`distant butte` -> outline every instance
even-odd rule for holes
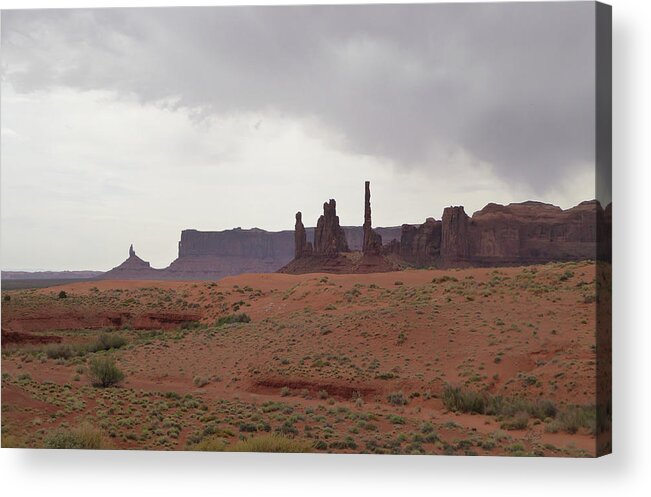
[[[469,217],[463,206],[451,206],[444,209],[440,220],[429,217],[420,225],[405,224],[396,227],[372,228],[370,181],[364,183],[363,226],[341,226],[336,210],[336,202],[333,198],[323,204],[323,211],[314,228],[304,226],[301,212],[296,212],[294,230],[271,232],[256,228],[227,230],[215,232],[183,230],[178,247],[178,258],[165,269],[156,269],[136,255],[132,244],[129,248],[129,257],[121,264],[99,277],[105,279],[137,279],[214,280],[236,274],[281,272],[296,274],[315,272],[350,273],[386,272],[408,267],[435,267],[439,268],[508,266],[592,259],[610,260],[611,218],[611,204],[604,209],[596,200],[583,202],[572,208],[565,210],[551,204],[533,201],[504,205],[490,203]]]
[[[296,274],[312,272],[378,272],[391,271],[403,266],[445,268],[479,266],[488,267],[522,265],[560,261],[610,259],[611,215],[610,203],[604,211],[597,200],[583,202],[567,211],[550,204],[533,201],[503,205],[492,203],[468,217],[463,206],[445,207],[440,222],[430,217],[421,225],[403,224],[399,241],[394,239],[382,246],[382,237],[371,228],[370,182],[365,183],[365,195],[362,255],[358,256],[331,251],[327,253],[317,252],[309,258],[296,259],[278,271]],[[598,252],[598,239],[606,250]]]
[[[129,256],[123,263],[107,272],[102,275],[100,279],[113,279],[117,280],[128,279],[160,279],[164,270],[156,269],[152,268],[149,262],[143,260],[136,255],[136,254],[132,244],[129,249]]]

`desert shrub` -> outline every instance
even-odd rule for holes
[[[200,376],[194,376],[193,381],[194,385],[200,388],[210,383],[210,380],[204,377]]]
[[[91,361],[89,371],[93,386],[101,387],[105,388],[119,384],[124,378],[124,373],[118,368],[113,360],[107,357],[100,357]]]
[[[405,397],[402,391],[397,391],[399,392],[393,392],[388,395],[388,400],[391,404],[399,406],[405,405],[409,402],[408,401]]]
[[[485,450],[491,450],[495,448],[497,444],[496,444],[494,440],[492,440],[488,439],[481,442],[480,442],[479,446]]]
[[[315,440],[313,447],[318,450],[325,450],[328,448],[328,444],[325,441],[321,440],[317,440],[316,442]]]
[[[392,372],[385,372],[381,373],[378,373],[375,377],[376,379],[387,380],[398,378],[398,375]]]
[[[486,396],[482,394],[469,390],[463,390],[462,388],[449,385],[445,385],[441,398],[446,408],[452,411],[471,412],[483,414],[486,410]]]
[[[523,444],[519,442],[517,442],[512,444],[505,447],[506,451],[511,453],[514,455],[524,455],[525,448]]]
[[[352,437],[348,436],[343,440],[330,442],[329,447],[332,449],[337,449],[342,450],[349,449],[353,449],[353,450],[357,448],[357,444]]]
[[[510,417],[514,416],[519,412],[525,412],[534,418],[542,420],[555,417],[558,411],[558,409],[552,401],[544,399],[538,399],[533,401],[522,398],[506,398],[499,396],[488,396],[485,414],[506,416]]]
[[[220,452],[224,451],[227,445],[227,441],[223,438],[218,436],[208,437],[191,446],[190,449],[196,451],[205,451]]]
[[[555,417],[558,412],[556,405],[550,400],[543,399],[537,401],[532,405],[532,409],[529,411],[532,416],[538,419],[543,420],[550,417]]]
[[[59,292],[58,297],[60,299],[68,298],[67,297],[67,293],[63,290]]]
[[[398,415],[396,415],[392,414],[388,416],[389,423],[402,425],[406,424],[404,418]]]
[[[9,295],[5,295],[3,298],[3,299],[5,302],[9,302],[11,300],[11,296]]]
[[[301,453],[312,452],[313,446],[311,443],[303,440],[291,439],[280,435],[270,434],[238,442],[232,447],[232,451],[237,452],[260,452],[283,453]]]
[[[529,413],[522,411],[520,411],[511,418],[503,421],[500,427],[503,429],[512,430],[517,430],[526,429],[528,425],[529,419]]]
[[[67,359],[79,354],[78,351],[70,345],[66,344],[54,344],[46,347],[45,351],[48,358],[53,359],[61,359],[59,358]]]
[[[88,346],[88,352],[95,352],[103,350],[117,349],[122,347],[127,344],[127,340],[122,336],[109,333],[102,333],[98,338],[96,342]]]
[[[29,448],[24,438],[14,434],[8,432],[6,428],[3,428],[0,435],[1,446],[4,450],[4,448]]]
[[[246,423],[240,423],[239,426],[239,430],[242,432],[252,433],[258,431],[258,426],[255,424],[248,422],[244,422]]]
[[[240,323],[249,323],[252,319],[245,313],[240,313],[221,317],[217,320],[216,324],[217,328],[227,324]]]
[[[289,387],[285,386],[281,388],[280,393],[281,396],[287,396],[291,395],[291,390]]]
[[[518,413],[524,413],[531,417],[541,420],[557,417],[558,409],[552,401],[544,399],[529,400],[522,398],[508,398],[500,396],[493,396],[487,393],[476,392],[447,384],[444,388],[441,397],[445,407],[453,411],[466,412],[514,418]]]
[[[426,434],[428,434],[434,432],[435,430],[434,426],[429,422],[425,422],[421,425],[420,429],[421,433]]]
[[[562,431],[571,434],[577,433],[579,429],[584,428],[594,433],[596,425],[596,411],[593,407],[569,406],[558,414],[557,418],[546,425],[546,431],[551,432],[555,432]]]
[[[319,390],[317,394],[318,398],[322,400],[327,399],[329,395],[327,391],[325,390]]]
[[[101,433],[89,425],[82,425],[79,427],[71,430],[61,429],[57,430],[45,437],[44,444],[44,448],[57,449],[99,449],[106,448]]]

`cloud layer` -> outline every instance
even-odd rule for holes
[[[6,77],[20,92],[62,86],[86,90],[113,90],[120,94],[135,94],[140,101],[187,107],[199,116],[265,110],[301,117],[316,117],[345,136],[345,146],[359,153],[386,156],[402,167],[436,167],[451,150],[463,148],[479,160],[492,163],[499,174],[510,180],[527,182],[543,193],[572,162],[593,160],[594,84],[593,31],[590,2],[511,4],[257,8],[135,9],[4,13],[3,18],[3,63]]]
[[[48,254],[19,255],[21,246],[46,224],[69,238],[76,225],[90,240],[142,237],[149,239],[154,261],[170,262],[180,228],[197,227],[208,229],[255,225],[270,229],[289,228],[294,210],[303,209],[310,220],[327,197],[336,196],[347,224],[357,224],[360,182],[369,177],[374,183],[374,198],[393,201],[373,207],[381,225],[418,221],[450,204],[464,204],[472,211],[488,201],[504,202],[538,198],[568,206],[590,196],[594,155],[594,50],[593,5],[588,2],[521,4],[456,4],[393,6],[118,9],[2,12],[3,200],[3,266],[33,266],[46,259],[58,267],[67,265],[65,242],[55,263]],[[109,260],[89,259],[85,267],[110,268]],[[286,227],[276,224],[282,216],[289,218]],[[46,206],[56,206],[60,215],[56,217]],[[117,240],[103,245],[117,251]],[[276,202],[262,202],[275,193]],[[27,208],[19,199],[31,199]]]

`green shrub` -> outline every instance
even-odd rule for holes
[[[9,302],[11,300],[11,296],[9,295],[5,295],[3,298],[5,302]]]
[[[107,357],[100,357],[91,361],[89,371],[93,386],[105,388],[119,384],[124,379],[124,375],[115,364],[113,360]]]
[[[59,292],[58,297],[60,299],[68,298],[67,297],[67,293],[63,290]]]
[[[240,323],[249,323],[252,319],[245,313],[241,313],[235,314],[220,317],[216,322],[216,326],[219,327],[223,326],[227,324]]]
[[[79,354],[78,350],[67,344],[54,344],[46,347],[45,351],[48,358],[53,359],[57,359],[61,358],[66,359],[70,358]]]
[[[466,412],[483,414],[486,410],[486,396],[482,394],[469,390],[462,390],[461,387],[456,387],[449,385],[445,385],[442,395],[442,400],[445,407],[452,411]]]
[[[224,451],[227,445],[227,441],[225,439],[218,436],[209,437],[202,440],[196,444],[190,447],[191,450],[198,451],[204,451],[219,452]]]
[[[88,352],[95,352],[103,350],[117,349],[122,347],[127,344],[127,340],[122,336],[109,333],[102,333],[98,338],[96,342],[88,346]]]
[[[201,376],[194,376],[193,381],[194,385],[200,388],[210,383],[210,380]]]
[[[446,408],[452,411],[466,412],[498,416],[515,417],[518,413],[523,412],[534,418],[542,420],[555,417],[559,411],[552,401],[544,399],[530,400],[522,398],[507,398],[468,390],[447,384],[444,388],[441,397]]]
[[[519,430],[526,429],[528,425],[529,419],[529,413],[522,411],[520,411],[511,418],[506,420],[499,426],[503,429],[512,430]]]
[[[240,423],[239,426],[239,430],[242,432],[252,433],[258,431],[258,426],[252,423]]]
[[[291,395],[291,390],[289,387],[285,386],[281,388],[280,393],[281,396],[287,396]]]
[[[388,416],[388,418],[389,422],[393,424],[403,425],[406,423],[403,417],[396,415],[392,414]]]
[[[314,448],[318,450],[325,450],[328,448],[328,444],[322,440],[318,440],[314,442]]]
[[[408,401],[405,397],[402,391],[397,391],[399,392],[393,392],[388,395],[388,400],[391,404],[399,406],[405,405],[409,402]]]
[[[546,431],[551,432],[555,432],[562,431],[571,434],[577,433],[579,429],[584,428],[594,434],[596,425],[596,411],[593,407],[570,406],[558,414],[557,418],[546,426]]]
[[[53,449],[100,449],[105,448],[105,446],[101,433],[94,428],[88,425],[81,425],[80,427],[71,430],[59,429],[50,434],[45,439],[43,447]]]
[[[386,372],[382,373],[378,373],[375,377],[376,379],[387,380],[398,378],[398,375],[392,372]]]
[[[261,436],[238,442],[232,447],[232,451],[237,452],[260,452],[283,453],[304,453],[312,451],[313,445],[307,441],[292,439],[279,435],[274,434]]]

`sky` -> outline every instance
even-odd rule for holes
[[[463,205],[469,214],[488,204],[540,200],[568,208],[595,197],[594,3],[590,2],[453,4],[276,7],[227,7],[3,11],[1,15],[1,63],[0,250],[3,270],[107,270],[125,260],[130,244],[155,267],[165,267],[176,257],[181,229],[216,230],[257,227],[269,230],[293,229],[295,211],[302,210],[305,225],[314,226],[325,201],[335,197],[341,225],[362,225],[364,180],[371,181],[374,226],[393,226],[441,217],[444,206]]]

